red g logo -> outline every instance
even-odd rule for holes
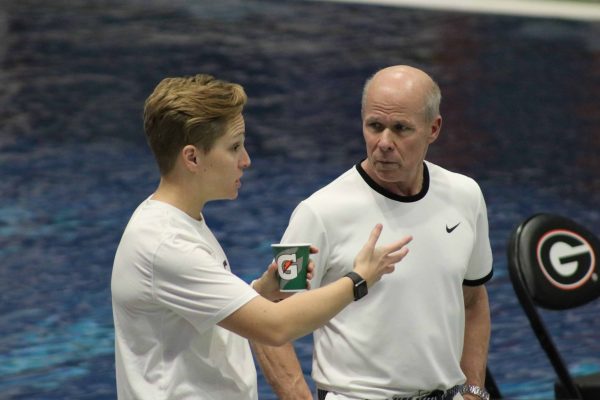
[[[595,269],[595,258],[593,249],[587,241],[581,236],[573,232],[561,229],[557,229],[549,232],[542,236],[539,241],[537,247],[537,257],[538,263],[544,275],[552,285],[564,290],[573,290],[585,284],[592,276]]]
[[[276,263],[280,277],[285,280],[291,280],[295,279],[298,275],[298,265],[296,257],[296,254],[280,254],[276,259]]]

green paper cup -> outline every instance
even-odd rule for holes
[[[309,261],[310,248],[310,244],[303,243],[299,244],[271,244],[275,262],[277,266],[280,285],[281,292],[297,292],[306,290],[307,286],[307,269]]]

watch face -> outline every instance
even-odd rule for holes
[[[357,300],[363,297],[368,293],[368,289],[366,281],[362,281],[357,285],[355,287],[355,300]]]

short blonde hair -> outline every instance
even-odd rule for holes
[[[241,113],[247,100],[246,93],[241,85],[215,79],[212,75],[200,74],[194,76],[165,78],[157,86],[145,102],[144,111],[144,128],[148,143],[155,157],[161,174],[166,175],[173,167],[178,153],[184,146],[191,144],[199,147],[205,152],[209,152],[217,139],[224,134],[227,123]]]

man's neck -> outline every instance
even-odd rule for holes
[[[423,188],[424,173],[423,168],[424,168],[422,162],[415,175],[407,177],[407,179],[395,182],[388,182],[382,181],[378,178],[376,173],[372,169],[367,159],[365,159],[362,164],[363,170],[370,176],[373,181],[386,190],[396,195],[405,197],[410,196],[414,196],[420,193]]]

